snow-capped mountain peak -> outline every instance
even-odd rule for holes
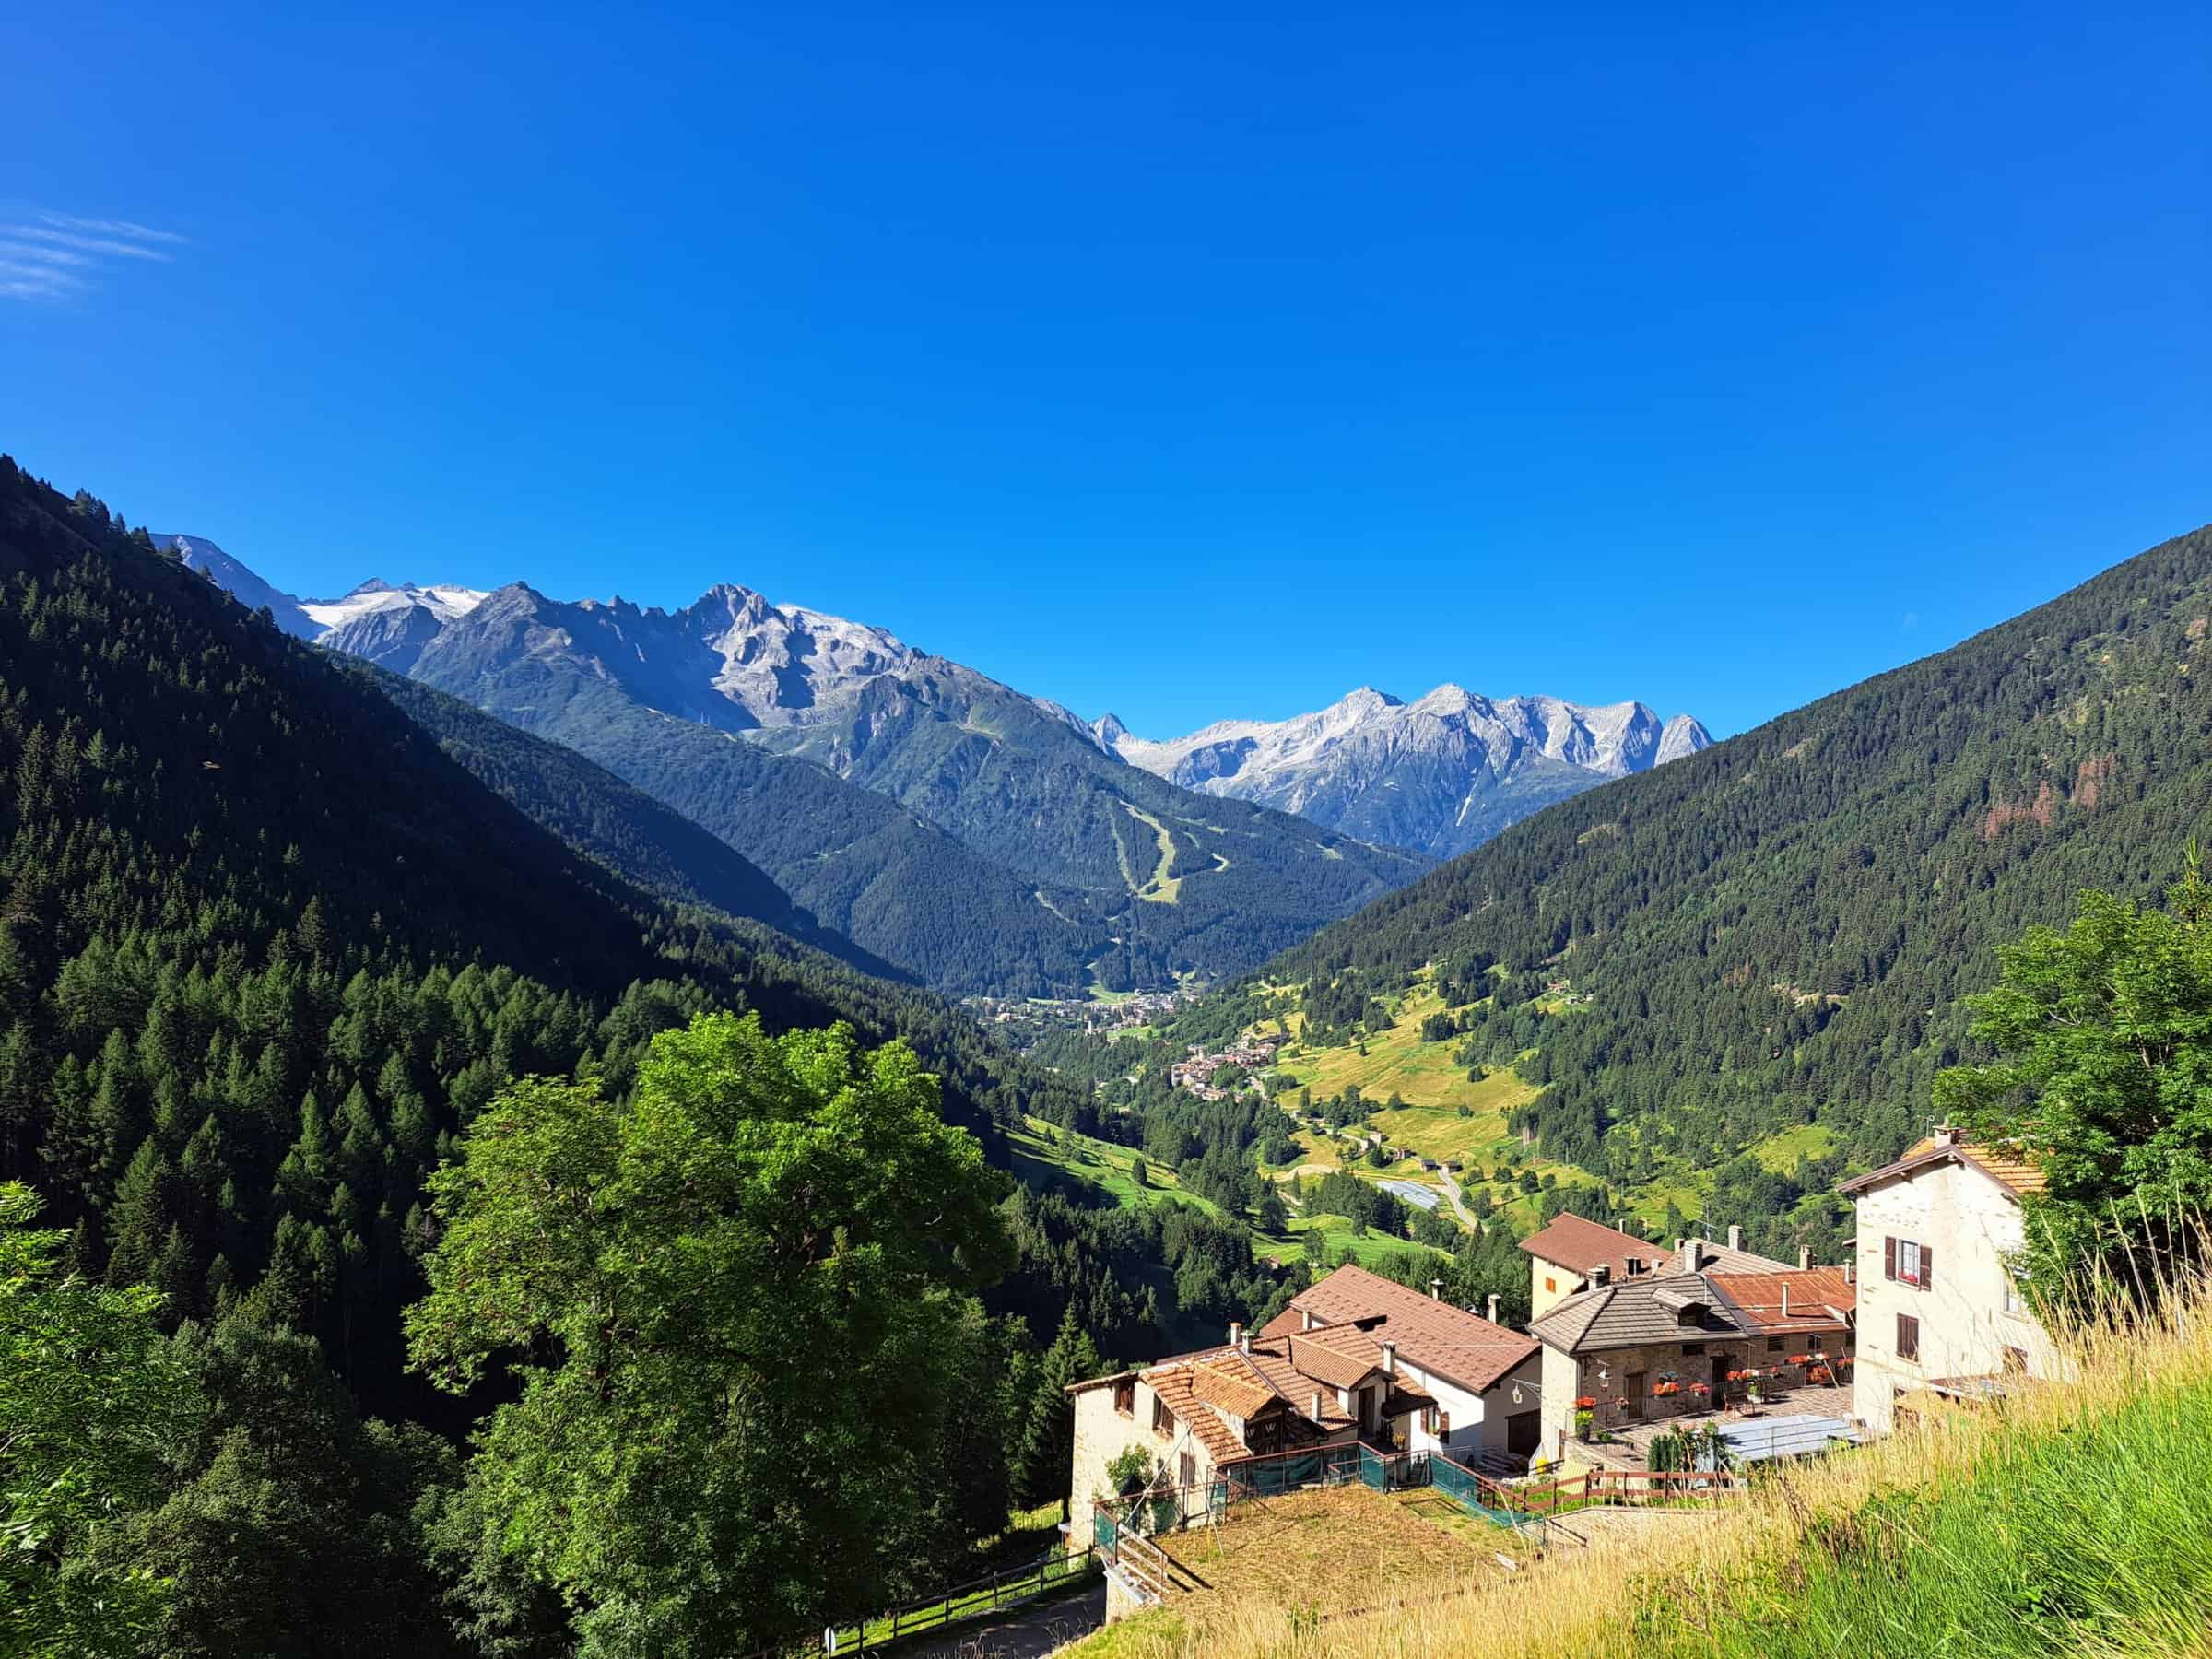
[[[1494,700],[1446,682],[1409,703],[1363,686],[1324,710],[1278,721],[1221,721],[1180,738],[1154,741],[1135,737],[1111,716],[1091,728],[1101,746],[1130,763],[1186,787],[1292,811],[1361,839],[1450,856],[1477,843],[1521,816],[1600,782],[1697,751],[1712,741],[1700,724],[1685,714],[1665,724],[1641,701],[1586,707],[1545,695]]]

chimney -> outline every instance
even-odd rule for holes
[[[1324,1406],[1324,1396],[1321,1391],[1315,1389],[1311,1395],[1311,1405],[1310,1417],[1317,1424],[1322,1420]]]
[[[1591,1279],[1592,1287],[1602,1288],[1608,1285],[1611,1279],[1611,1269],[1609,1265],[1601,1263],[1594,1265],[1592,1271]]]
[[[1494,1324],[1498,1323],[1500,1297],[1498,1293],[1491,1293],[1488,1296],[1487,1306],[1487,1318]]]
[[[1957,1144],[1958,1138],[1956,1127],[1947,1122],[1935,1125],[1933,1135],[1937,1147],[1951,1147]]]
[[[1441,1300],[1443,1283],[1441,1277],[1433,1277],[1429,1281],[1432,1300]]]
[[[1247,1356],[1252,1352],[1252,1335],[1248,1328],[1241,1333],[1238,1342],[1239,1350]]]
[[[1790,1292],[1788,1281],[1784,1278],[1782,1282],[1781,1296],[1781,1316],[1785,1320],[1790,1317]]]
[[[1381,1345],[1381,1368],[1386,1376],[1394,1376],[1396,1365],[1396,1342],[1385,1340]]]
[[[1242,1327],[1239,1322],[1230,1322],[1228,1328],[1228,1341],[1230,1347],[1242,1347],[1241,1336]]]
[[[1846,1260],[1844,1266],[1844,1270],[1847,1285],[1855,1286],[1855,1256]]]
[[[1811,1253],[1808,1247],[1801,1247],[1798,1255],[1798,1267],[1800,1271],[1809,1270],[1811,1266]]]
[[[1731,1224],[1727,1230],[1727,1246],[1732,1251],[1740,1251],[1742,1247],[1742,1227],[1738,1224]]]
[[[1688,1273],[1700,1272],[1703,1265],[1704,1241],[1693,1237],[1681,1240],[1681,1271]]]

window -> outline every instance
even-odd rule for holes
[[[2006,1268],[2002,1275],[2003,1312],[2009,1315],[2022,1315],[2025,1312],[2024,1295],[2022,1282],[2024,1276]]]
[[[1766,1344],[1766,1351],[1771,1353],[1783,1351],[1785,1346],[1784,1339],[1778,1337],[1768,1337]]]
[[[1432,1406],[1424,1408],[1421,1414],[1421,1426],[1424,1431],[1433,1436],[1438,1433],[1438,1409]]]
[[[1702,1356],[1706,1350],[1706,1345],[1702,1343],[1686,1343],[1681,1345],[1681,1354],[1686,1357],[1694,1357]]]
[[[1547,1276],[1544,1281],[1544,1287],[1547,1292],[1556,1292],[1557,1288],[1556,1278]]]
[[[1186,1489],[1196,1485],[1195,1465],[1192,1453],[1185,1452],[1180,1455],[1178,1463],[1178,1484]]]
[[[1115,1411],[1125,1417],[1134,1417],[1135,1382],[1134,1378],[1125,1378],[1116,1382],[1113,1386],[1113,1404]]]
[[[1173,1416],[1163,1401],[1156,1395],[1153,1402],[1152,1428],[1154,1434],[1164,1437],[1171,1437],[1172,1433]]]
[[[1916,1361],[1919,1358],[1919,1321],[1915,1316],[1898,1314],[1897,1319],[1896,1340],[1896,1354],[1901,1359]]]
[[[1886,1235],[1884,1241],[1884,1270],[1886,1278],[1924,1290],[1931,1287],[1933,1274],[1933,1251],[1923,1242]]]

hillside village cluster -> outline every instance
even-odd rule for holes
[[[2043,1184],[2034,1166],[1941,1127],[1896,1161],[1842,1184],[1857,1209],[1855,1253],[1841,1265],[1786,1264],[1748,1253],[1733,1227],[1724,1241],[1689,1238],[1665,1248],[1569,1213],[1528,1239],[1532,1319],[1522,1332],[1499,1324],[1496,1298],[1481,1312],[1445,1301],[1440,1279],[1425,1294],[1347,1264],[1310,1287],[1258,1331],[1231,1326],[1227,1343],[1074,1383],[1073,1476],[1067,1502],[1069,1547],[1098,1546],[1108,1577],[1108,1618],[1124,1617],[1161,1597],[1126,1534],[1132,1465],[1145,1468],[1138,1503],[1166,1504],[1182,1525],[1218,1520],[1231,1499],[1418,1465],[1424,1481],[1497,1492],[1587,1471],[1645,1478],[1662,1461],[1655,1442],[1698,1430],[1711,1472],[1840,1449],[1884,1434],[1931,1400],[1984,1402],[2057,1371],[2062,1362],[2023,1298],[2014,1263],[2024,1239],[2019,1200]]]

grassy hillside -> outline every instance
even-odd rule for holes
[[[1461,1065],[1509,1065],[1541,1094],[1506,1108],[1509,1124],[1535,1131],[1545,1153],[1630,1194],[1671,1192],[1747,1221],[1768,1250],[1834,1249],[1842,1218],[1820,1196],[1842,1167],[1891,1156],[1925,1125],[1932,1076],[1968,1052],[1959,998],[1994,981],[1996,947],[2033,923],[2064,923],[2084,885],[2144,897],[2171,880],[2212,795],[2212,531],[2165,543],[2050,604],[1944,653],[1856,686],[1695,756],[1555,806],[1270,963],[1261,977],[1184,1016],[1193,1032],[1279,1014],[1289,984],[1307,1030],[1336,1053],[1312,1061],[1317,1080],[1359,1076],[1342,1050],[1395,1051],[1396,1006],[1426,969],[1459,1006],[1482,998],[1482,1014],[1446,1048]],[[1409,1101],[1425,1081],[1416,1067],[1400,1072]]]
[[[2212,1473],[2212,1301],[2199,1285],[2149,1329],[2106,1327],[2067,1338],[2079,1382],[2032,1387],[2002,1411],[1947,1408],[1887,1441],[1759,1479],[1746,1500],[1587,1549],[1557,1552],[1503,1585],[1448,1559],[1381,1576],[1348,1559],[1332,1578],[1324,1607],[1268,1580],[1223,1571],[1209,1593],[1112,1628],[1073,1650],[1079,1659],[1294,1659],[1477,1653],[1501,1659],[1576,1659],[1592,1653],[1632,1653],[1645,1659],[1766,1659],[1776,1653],[1850,1654],[1855,1659],[1923,1659],[1937,1653],[2031,1659],[2065,1654],[2203,1655],[2212,1627],[2212,1507],[2202,1497]]]

